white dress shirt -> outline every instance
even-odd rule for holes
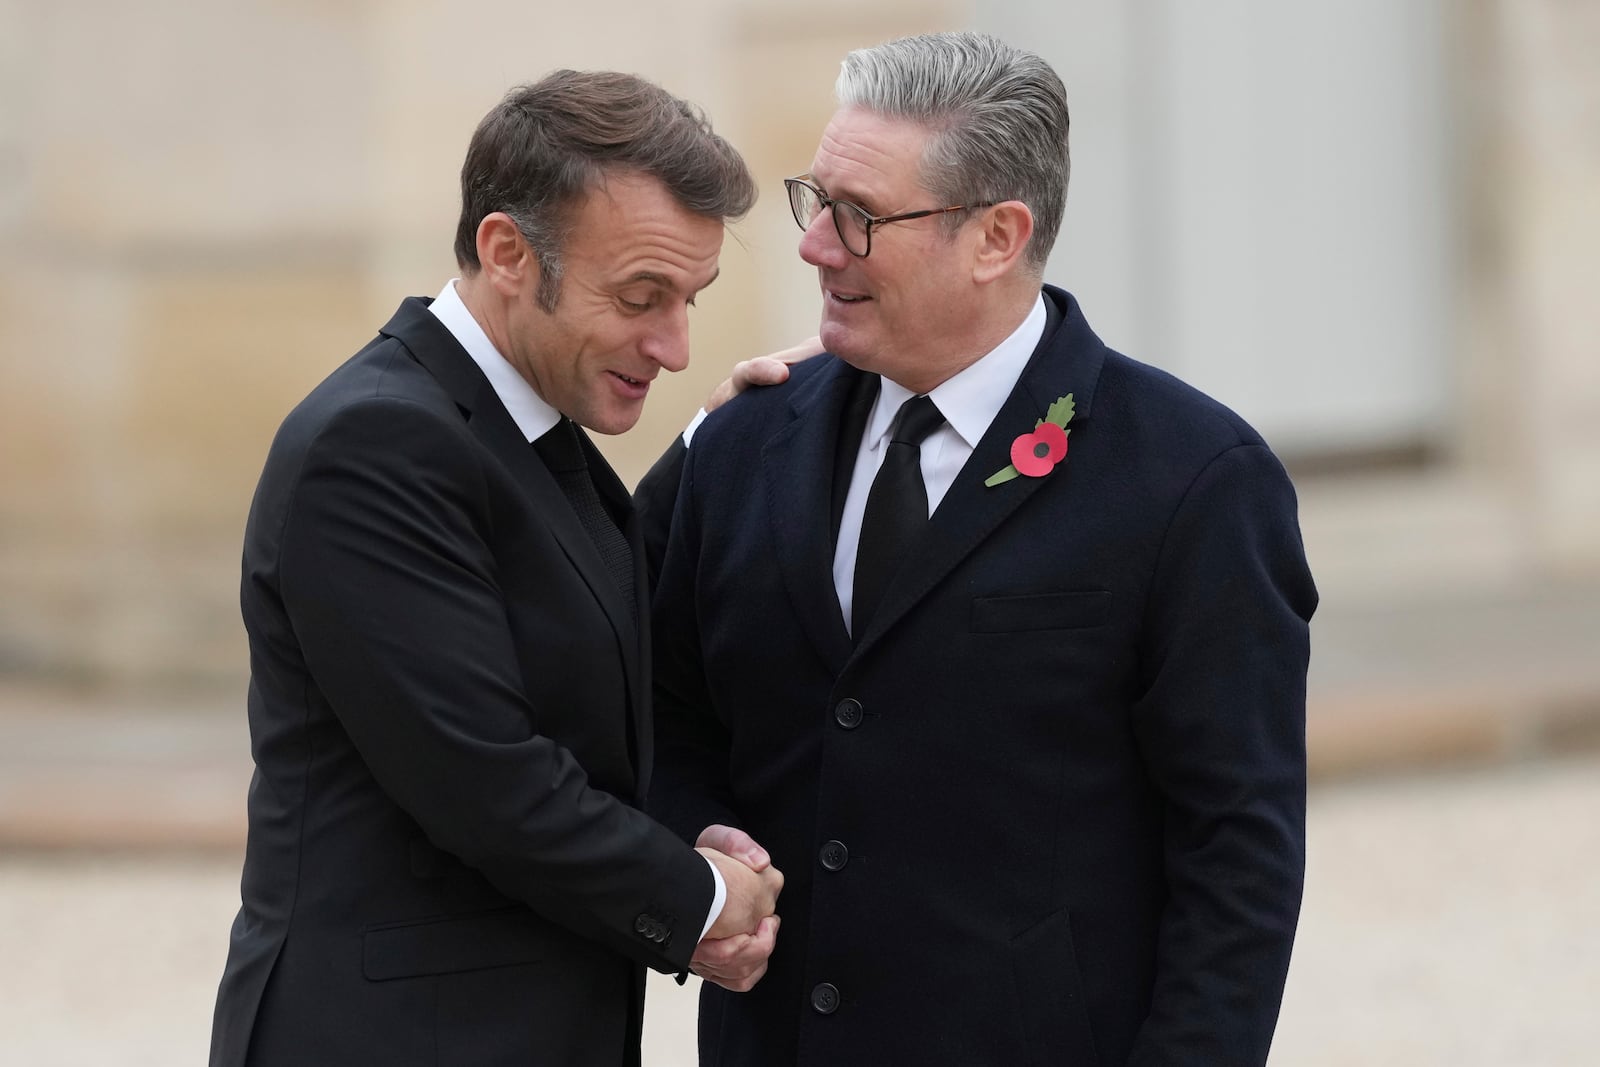
[[[554,427],[562,417],[560,412],[543,399],[526,379],[499,352],[456,292],[456,278],[448,282],[429,308],[484,373],[497,396],[530,444]],[[716,865],[707,858],[715,883],[714,897],[700,936],[702,940],[723,910],[727,896],[726,884]]]
[[[535,441],[560,421],[561,413],[545,401],[525,378],[499,352],[456,292],[456,279],[452,279],[428,308],[462,346],[487,377],[495,393],[529,442]]]
[[[946,420],[920,446],[920,463],[927,494],[930,518],[1014,388],[1043,334],[1047,317],[1042,294],[1022,324],[993,350],[928,393]],[[871,485],[883,460],[890,426],[901,405],[915,394],[886,377],[865,425],[842,514],[833,568],[834,582],[847,629],[851,627],[854,573],[863,518]]]

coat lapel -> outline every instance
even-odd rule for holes
[[[647,691],[639,671],[646,660],[637,623],[596,548],[557,483],[498,398],[487,378],[421,298],[408,298],[381,332],[401,340],[418,360],[436,378],[468,420],[469,428],[490,452],[515,475],[567,557],[600,604],[615,633],[627,677],[630,696],[630,732],[641,749],[648,743],[638,732],[637,721],[647,712]],[[597,489],[604,500],[629,518],[623,530],[635,552],[636,588],[642,597],[647,586],[636,569],[643,565],[643,552],[628,496],[612,470],[584,434],[580,435]],[[636,751],[636,771],[646,765],[643,751]]]
[[[1089,418],[1095,388],[1106,350],[1084,320],[1072,296],[1047,285],[1044,292],[1048,317],[1044,334],[1018,382],[932,516],[926,534],[892,580],[866,632],[858,635],[855,652],[864,652],[1030,498],[1054,480],[1071,476],[1071,453],[1058,469],[1041,478],[1020,477],[991,489],[983,484],[990,476],[1010,465],[1010,447],[1017,436],[1030,430],[1059,396],[1074,393],[1076,410],[1071,426],[1076,435]]]
[[[641,624],[629,609],[594,547],[592,540],[585,534],[584,539],[593,551],[594,561],[599,564],[603,588],[610,591],[616,604],[605,609],[625,649],[631,633],[636,657],[624,656],[631,717],[629,723],[630,750],[635,758],[636,805],[643,806],[653,763],[653,736],[649,686],[642,674],[645,665],[651,663],[650,627]],[[579,436],[597,492],[614,515],[625,516],[620,528],[631,548],[634,564],[634,586],[638,612],[649,612],[649,589],[648,564],[642,538],[642,529],[630,495],[607,461],[580,428]],[[592,589],[596,584],[596,574],[590,573],[585,576]]]
[[[795,418],[768,440],[761,450],[762,472],[773,536],[784,581],[805,631],[830,671],[841,670],[852,648],[832,578],[834,548],[836,459],[845,423],[854,423],[854,436],[859,439],[861,423],[875,393],[861,373],[838,361],[834,361],[798,389],[790,404]],[[831,524],[819,520],[834,514]]]

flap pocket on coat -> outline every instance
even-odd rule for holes
[[[1036,630],[1081,629],[1104,625],[1110,618],[1112,595],[1109,590],[1084,590],[1078,591],[973,598],[971,630],[981,633],[997,633]]]
[[[363,974],[374,981],[476,970],[535,962],[548,956],[547,934],[539,926],[540,920],[526,909],[520,908],[370,928],[363,935]]]

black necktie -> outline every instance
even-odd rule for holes
[[[564,416],[553,428],[534,442],[534,447],[569,501],[636,619],[637,611],[634,583],[634,561],[631,547],[602,501],[590,475],[575,424]]]
[[[865,507],[855,569],[852,602],[852,632],[858,638],[864,632],[894,572],[916,536],[926,527],[929,518],[928,501],[920,465],[920,445],[924,439],[946,421],[932,400],[925,395],[912,397],[900,407],[891,425],[884,459],[872,484]]]

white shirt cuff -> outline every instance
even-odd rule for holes
[[[686,448],[690,446],[692,436],[697,429],[706,418],[709,413],[702,407],[682,434],[682,438]]]
[[[715,864],[708,858],[702,856],[711,868],[715,883],[714,897],[699,939],[704,940],[709,931],[721,914],[727,900],[727,889],[723,877]]]

